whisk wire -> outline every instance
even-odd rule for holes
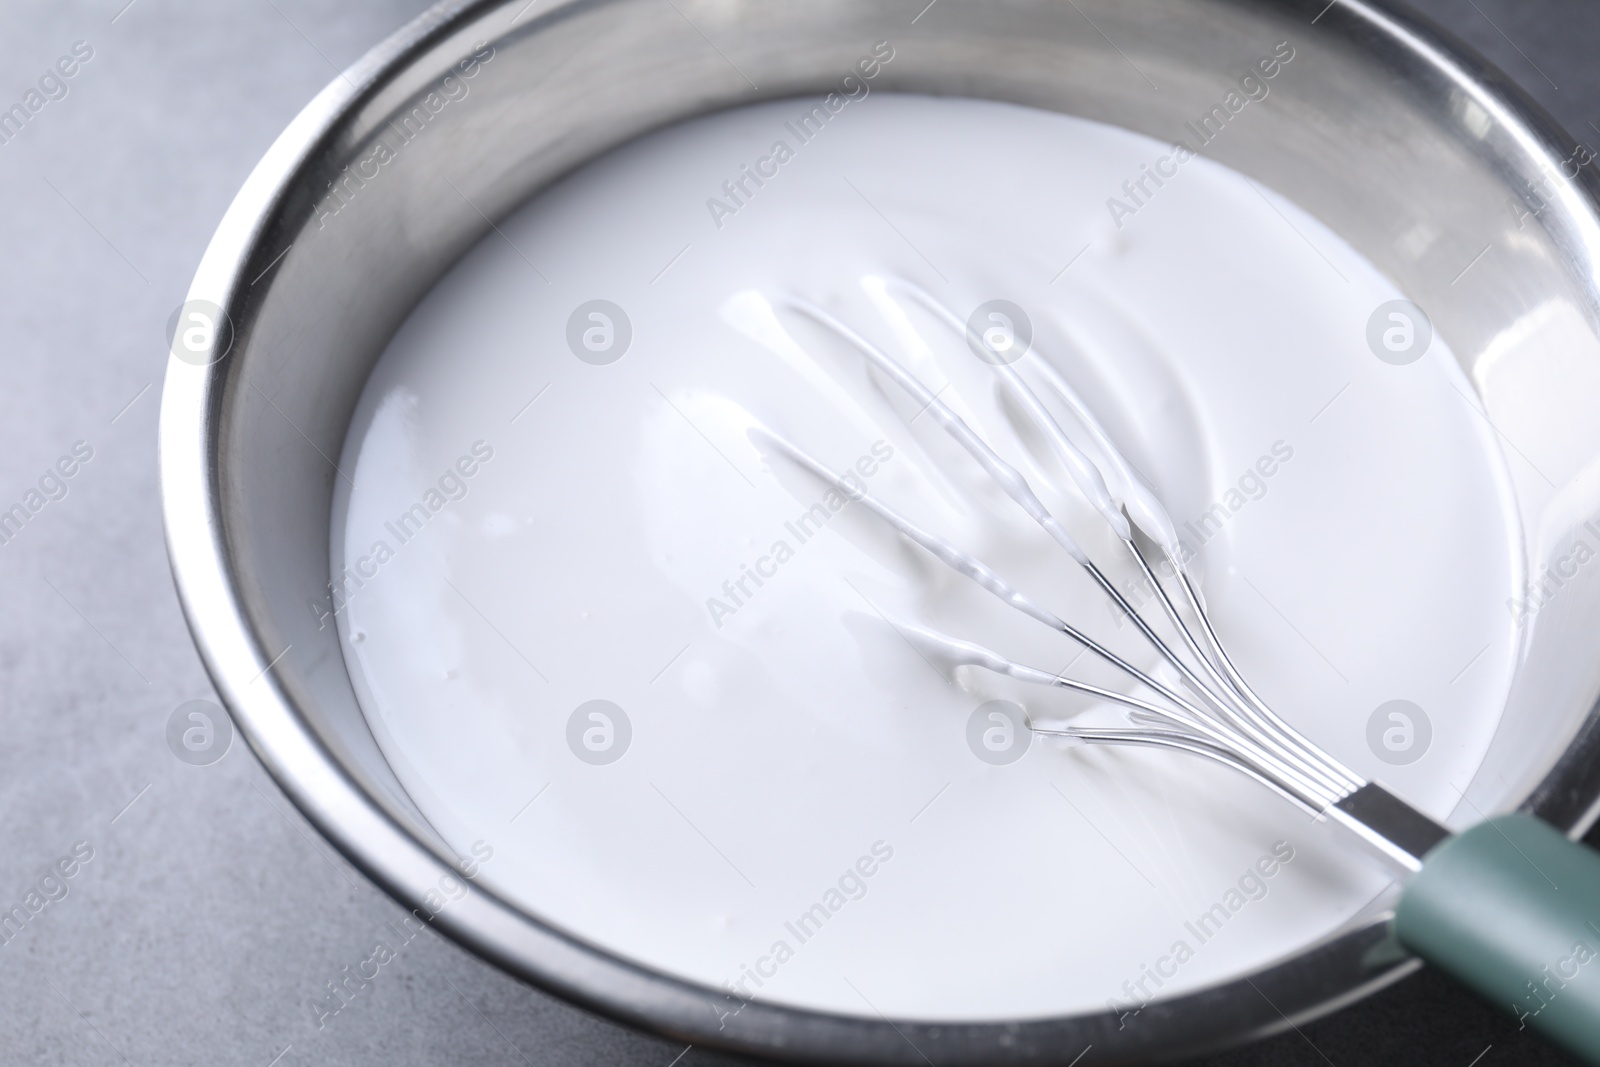
[[[1138,546],[1131,539],[1124,542],[1147,582],[1151,585],[1168,618],[1220,693],[1226,695],[1228,707],[1223,710],[1239,729],[1293,764],[1334,793],[1348,792],[1348,783],[1342,781],[1334,768],[1325,767],[1296,744],[1296,738],[1275,727],[1273,719],[1264,717],[1250,702],[1253,692],[1248,695],[1232,680],[1238,672],[1227,678],[1204,650]],[[1214,652],[1220,648],[1206,619],[1208,642]],[[1188,605],[1198,618],[1205,618],[1196,598]],[[1169,559],[1177,573],[1183,573],[1177,562]]]
[[[926,633],[923,637],[965,662],[1026,681],[1068,689],[1128,708],[1135,726],[1119,730],[1072,726],[1034,731],[1084,744],[1147,746],[1186,751],[1238,769],[1311,811],[1325,812],[1367,784],[1291,728],[1260,699],[1228,656],[1174,547],[1171,521],[1087,409],[1062,382],[1057,385],[1113,470],[1112,478],[1074,444],[1021,374],[1005,363],[994,364],[996,372],[1025,415],[1052,445],[1081,493],[1128,549],[1187,655],[1180,654],[1139,611],[1042,502],[1023,475],[1002,457],[957,413],[905,366],[827,311],[806,301],[792,298],[787,305],[846,342],[934,418],[993,483],[1074,559],[1116,608],[1125,614],[1154,652],[1177,672],[1192,701],[1019,592],[981,561],[903,517],[891,507],[776,435],[767,434],[791,460],[846,494],[946,565],[1020,612],[1068,636],[1171,707],[1017,664],[981,646]],[[1195,631],[1133,537],[1135,527],[1157,545],[1176,576]],[[902,286],[948,326],[964,334],[960,320],[920,289]],[[1141,521],[1132,522],[1118,493],[1139,495]]]
[[[1279,716],[1256,693],[1237,668],[1221,642],[1207,613],[1202,610],[1198,593],[1188,575],[1180,567],[1178,574],[1186,599],[1218,661],[1236,688],[1253,706],[1261,717],[1291,742],[1318,754],[1321,763],[1343,783],[1346,789],[1352,792],[1366,784],[1364,780],[1333,757],[1320,749]]]

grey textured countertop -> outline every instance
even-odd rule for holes
[[[188,766],[168,751],[166,722],[179,703],[212,695],[173,595],[160,527],[154,436],[165,355],[164,329],[224,208],[273,138],[338,69],[425,8],[425,0],[373,0],[347,5],[315,0],[14,0],[0,9],[0,109],[15,103],[65,56],[73,73],[15,137],[0,146],[0,511],[18,502],[43,504],[0,548],[0,841],[0,910],[29,901],[42,905],[0,948],[0,1064],[8,1065],[613,1064],[696,1067],[737,1061],[606,1023],[514,981],[430,932],[415,938],[347,1008],[320,1030],[308,1001],[365,957],[400,910],[336,854],[293,809],[240,742],[213,766]],[[1426,974],[1331,1018],[1208,1062],[1218,1066],[1331,1063],[1554,1064],[1567,1062],[1466,994]],[[1419,5],[1496,60],[1582,140],[1600,143],[1600,6],[1580,0],[1429,0]]]

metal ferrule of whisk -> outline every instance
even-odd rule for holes
[[[793,444],[765,430],[753,430],[761,445],[781,454],[846,495],[943,563],[1023,614],[1067,636],[1133,683],[1131,693],[1109,689],[1019,664],[981,646],[914,626],[906,628],[914,639],[955,663],[977,667],[1033,684],[1071,690],[1121,706],[1129,724],[1119,728],[1080,726],[1034,727],[1034,733],[1084,745],[1139,746],[1178,751],[1208,759],[1250,776],[1311,814],[1343,824],[1402,870],[1417,871],[1424,854],[1448,836],[1448,831],[1376,783],[1365,780],[1288,724],[1252,689],[1227,653],[1184,562],[1175,527],[1156,495],[1135,472],[1078,394],[1036,349],[1022,357],[1051,396],[1086,430],[1093,448],[1083,449],[1066,434],[1045,402],[1009,359],[991,361],[1004,391],[1054,451],[1079,492],[1109,527],[1154,596],[1157,619],[1149,618],[1126,597],[1036,495],[1023,474],[994,451],[938,394],[891,356],[824,309],[798,298],[784,306],[842,340],[935,420],[991,480],[1078,564],[1178,677],[1173,685],[1154,677],[1012,587],[994,569],[937,534],[921,528],[888,504]],[[874,300],[908,300],[963,337],[968,326],[923,289],[903,280],[868,277],[862,283]]]

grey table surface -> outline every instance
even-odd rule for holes
[[[274,137],[338,69],[424,9],[428,0],[37,0],[0,6],[0,106],[9,107],[79,41],[93,54],[0,154],[0,511],[26,499],[62,456],[93,450],[70,478],[44,483],[50,499],[0,550],[0,910],[38,894],[44,906],[0,948],[0,1065],[591,1064],[698,1067],[737,1059],[629,1030],[561,1003],[508,977],[433,933],[417,937],[347,1009],[320,1029],[308,1002],[363,957],[399,909],[319,838],[240,743],[211,767],[180,763],[165,743],[167,717],[182,701],[213,696],[173,595],[162,537],[154,440],[168,321],[225,206]],[[1214,1065],[1400,1063],[1555,1064],[1568,1062],[1480,1002],[1426,973],[1338,1015],[1207,1061]],[[1584,0],[1425,0],[1417,5],[1495,60],[1581,140],[1600,144],[1600,5]],[[71,878],[46,878],[75,848],[80,859]]]

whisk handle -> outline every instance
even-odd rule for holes
[[[1395,933],[1410,950],[1590,1064],[1600,1066],[1600,856],[1532,816],[1520,813],[1496,817],[1446,840],[1426,854],[1421,870],[1407,885],[1396,912]]]

